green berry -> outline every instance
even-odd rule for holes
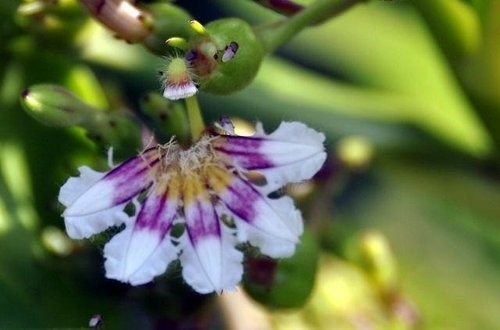
[[[192,39],[190,43],[191,52],[186,56],[191,63],[194,72],[198,78],[201,90],[216,94],[228,94],[240,90],[248,85],[254,78],[258,71],[264,55],[264,51],[251,26],[243,20],[235,18],[228,18],[214,21],[205,26],[207,32],[206,35],[199,35]]]

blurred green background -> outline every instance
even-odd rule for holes
[[[321,318],[337,329],[363,328],[352,319],[356,312],[376,328],[469,329],[500,329],[500,169],[499,165],[500,119],[500,4],[495,1],[373,1],[355,7],[321,25],[307,29],[266,58],[253,85],[231,96],[198,95],[207,122],[225,114],[251,121],[261,120],[269,132],[282,120],[299,120],[326,133],[330,172],[315,187],[317,192],[298,200],[321,251],[321,281],[316,281],[316,289],[329,297],[316,294],[304,308],[277,312],[270,318],[276,328],[327,328]],[[82,128],[49,128],[34,120],[20,106],[21,91],[36,83],[53,83],[65,86],[91,105],[115,111],[137,112],[140,98],[147,92],[161,90],[156,75],[164,60],[147,52],[142,46],[122,43],[92,20],[75,1],[62,0],[57,4],[34,1],[5,1],[0,4],[1,65],[0,72],[0,328],[86,327],[92,314],[102,314],[106,328],[169,328],[181,322],[187,328],[213,308],[212,298],[201,298],[183,287],[173,290],[168,284],[178,285],[179,277],[160,285],[132,288],[104,279],[101,258],[102,238],[76,243],[66,239],[57,196],[60,185],[83,164],[106,170],[105,152],[86,137]],[[390,321],[397,316],[380,297],[380,284],[355,256],[358,236],[375,230],[390,245],[395,289],[412,307],[416,323]],[[256,24],[279,19],[279,15],[248,1],[185,1],[176,2],[203,23],[223,16],[237,16]],[[361,293],[361,302],[345,298],[365,284],[378,294]],[[341,285],[328,283],[328,279],[341,279],[348,294],[340,294]],[[212,315],[211,328],[222,327],[222,317]],[[371,301],[383,307],[365,309],[363,304]],[[123,157],[132,155],[137,149],[123,150]],[[318,300],[325,301],[324,311],[319,312]]]

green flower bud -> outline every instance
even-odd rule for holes
[[[190,15],[183,9],[172,4],[166,3],[153,3],[145,7],[152,16],[152,22],[151,33],[141,42],[152,52],[159,55],[165,55],[170,48],[165,43],[166,40],[172,37],[179,37],[187,39],[194,35],[194,31],[190,27],[189,22],[191,19]]]
[[[21,99],[21,104],[27,113],[37,120],[48,126],[65,127],[73,125],[81,124],[86,121],[94,109],[80,100],[78,97],[66,89],[60,86],[48,84],[40,84],[27,89],[22,92]]]
[[[214,94],[228,94],[240,90],[248,85],[253,79],[258,71],[264,55],[264,51],[251,26],[241,19],[229,18],[214,21],[205,26],[205,31],[198,31],[198,35],[190,40],[190,46],[186,58],[190,63],[201,89]]]
[[[75,34],[79,31],[83,22],[84,18],[81,14],[81,9],[77,2],[73,1],[53,1],[35,0],[33,1],[25,1],[18,6],[16,20],[23,28],[36,35],[38,40],[58,42],[58,47],[72,45],[68,40],[73,38]],[[59,42],[64,39],[64,43]]]
[[[87,135],[99,144],[106,147],[111,146],[115,147],[119,151],[122,149],[129,149],[136,150],[140,145],[140,138],[139,129],[135,122],[126,113],[120,112],[105,111],[93,107],[85,103],[75,95],[63,87],[49,84],[41,84],[30,87],[22,92],[21,99],[21,103],[26,112],[39,121],[49,126],[61,127],[65,127],[77,125],[83,128],[87,131]]]
[[[396,261],[386,237],[378,231],[372,230],[364,233],[360,239],[360,249],[362,260],[369,274],[373,279],[379,290],[384,293],[392,293],[397,289],[398,283],[398,275]]]
[[[167,142],[173,135],[181,143],[189,143],[191,140],[188,121],[186,115],[182,102],[171,102],[158,93],[152,91],[142,98],[140,102],[140,107],[143,113],[150,119],[153,130],[158,139],[163,142]]]
[[[117,154],[121,157],[121,151],[124,150],[134,151],[140,148],[140,133],[139,128],[135,122],[125,113],[119,112],[98,111],[93,113],[93,115],[88,122],[81,126],[87,130],[88,136],[100,144],[106,147],[111,146],[118,150]]]
[[[355,135],[352,135],[341,138],[337,144],[337,148],[336,153],[338,158],[346,168],[352,171],[362,171],[367,169],[371,163],[374,157],[374,146],[368,139],[362,136]]]
[[[391,249],[387,238],[380,232],[376,230],[367,230],[353,237],[346,247],[347,251],[347,258],[362,268],[372,281],[375,289],[383,296],[390,295],[398,290],[399,280],[397,265],[397,261]]]

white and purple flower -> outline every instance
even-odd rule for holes
[[[165,271],[169,263],[179,257],[183,268],[183,279],[199,293],[219,292],[234,289],[241,279],[243,270],[242,261],[243,255],[236,245],[245,241],[259,248],[262,254],[275,258],[287,257],[293,254],[303,230],[302,217],[290,197],[269,198],[270,193],[289,183],[310,179],[321,167],[325,160],[324,135],[298,122],[284,122],[271,134],[265,134],[259,124],[255,135],[248,137],[234,135],[231,124],[227,122],[206,133],[190,149],[183,149],[175,142],[148,149],[103,174],[81,166],[79,177],[69,179],[60,190],[59,200],[66,208],[63,214],[68,235],[76,239],[87,238],[110,227],[124,224],[124,228],[107,243],[104,249],[106,277],[136,285],[147,283]],[[182,223],[185,230],[177,239],[170,234],[173,224]],[[123,209],[129,202],[136,206],[134,215],[127,215]],[[256,173],[265,180],[255,181]]]

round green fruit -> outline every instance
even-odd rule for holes
[[[241,19],[232,18],[213,21],[205,26],[208,35],[198,36],[191,42],[192,62],[192,69],[197,76],[200,87],[204,91],[216,94],[229,94],[242,89],[248,85],[254,78],[257,73],[263,58],[264,52],[261,44],[250,25]]]

